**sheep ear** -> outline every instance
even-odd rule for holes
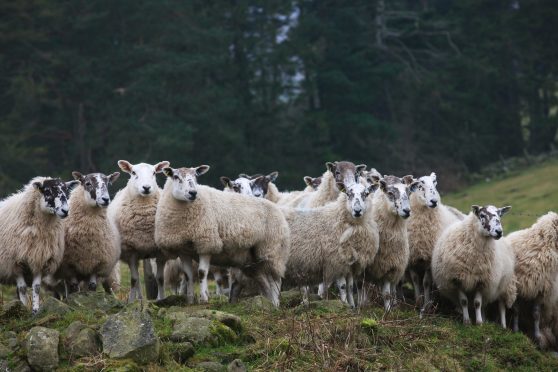
[[[79,181],[73,180],[71,181],[65,182],[65,184],[68,190],[68,192],[70,192],[76,187],[81,184]]]
[[[37,181],[32,184],[34,188],[38,190],[42,193],[43,191],[43,186],[41,182]]]
[[[113,185],[120,176],[120,173],[118,172],[114,172],[108,176],[109,185]]]
[[[417,191],[420,184],[420,182],[418,181],[416,181],[410,184],[412,185],[409,186],[409,190],[412,192],[416,192]]]
[[[131,173],[133,165],[127,161],[125,160],[119,160],[117,163],[121,170],[127,173]]]
[[[346,193],[347,191],[343,182],[337,182],[336,185],[337,183],[337,188],[338,188],[340,192]]]
[[[233,187],[231,179],[227,177],[223,176],[219,178],[224,187],[228,187],[231,188]]]
[[[335,164],[330,162],[326,162],[326,166],[327,170],[331,172],[332,173],[336,172],[335,171],[336,166]]]
[[[240,178],[245,178],[250,180],[251,178],[250,176],[244,173],[241,173],[237,176]]]
[[[471,210],[472,208],[473,213],[477,216],[478,216],[481,209],[481,206],[476,205],[472,205]]]
[[[266,177],[270,182],[274,182],[277,179],[278,175],[278,171],[275,171],[271,173],[267,176]]]
[[[163,167],[163,172],[165,176],[170,177],[172,177],[174,173],[174,172],[173,168],[169,167],[165,167],[164,169]]]
[[[368,182],[372,184],[375,183],[379,183],[379,182],[381,178],[379,175],[374,174],[367,176],[367,178]]]
[[[432,179],[435,186],[437,183],[437,177],[435,172],[432,172],[430,176]]]
[[[199,176],[203,175],[204,174],[208,171],[209,171],[210,167],[211,166],[205,165],[201,165],[196,168],[196,175]]]
[[[498,211],[499,216],[501,217],[505,214],[509,212],[509,209],[510,211],[512,207],[510,206],[504,206],[506,207],[499,208]]]
[[[367,191],[371,194],[375,192],[379,187],[379,184],[377,183],[372,183],[367,187]]]
[[[163,170],[165,168],[170,166],[170,163],[167,161],[161,161],[154,166],[156,174],[157,173],[161,173]]]
[[[312,177],[308,176],[304,176],[303,181],[304,179],[305,184],[308,186],[313,187],[312,180],[313,182]]]
[[[387,192],[387,183],[384,179],[380,179],[379,182],[380,188],[383,192]]]
[[[74,171],[72,173],[73,178],[76,180],[81,181],[79,182],[84,183],[84,179],[83,175],[80,172]]]
[[[407,185],[411,185],[413,183],[414,179],[412,175],[407,175],[403,177],[402,178],[403,182]]]
[[[361,164],[356,166],[356,176],[362,176],[363,172],[365,172],[367,166],[365,164]]]

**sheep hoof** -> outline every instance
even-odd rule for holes
[[[464,325],[471,325],[471,323],[470,319],[464,319],[463,322]]]
[[[32,316],[34,316],[38,315],[39,311],[38,307],[37,309],[32,309]]]
[[[90,282],[88,285],[88,289],[91,291],[96,291],[97,287],[97,284],[93,282]]]

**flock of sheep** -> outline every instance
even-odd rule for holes
[[[167,160],[153,165],[120,160],[117,165],[130,176],[127,186],[119,191],[111,202],[108,189],[120,176],[118,172],[109,175],[72,173],[75,180],[67,182],[58,179],[39,177],[32,179],[22,190],[0,202],[0,283],[16,285],[19,299],[27,305],[27,285],[32,283],[32,310],[39,311],[41,284],[62,297],[79,290],[96,290],[99,281],[109,293],[120,283],[119,260],[128,263],[131,274],[130,302],[142,297],[138,269],[140,260],[146,260],[145,268],[154,271],[158,288],[157,298],[162,299],[169,283],[194,303],[194,280],[196,274],[200,282],[199,302],[208,302],[208,274],[213,273],[219,294],[225,293],[224,278],[228,276],[230,302],[237,301],[244,287],[255,287],[275,305],[279,305],[281,288],[297,286],[306,293],[317,286],[319,295],[326,296],[332,283],[337,286],[341,300],[353,306],[367,302],[366,283],[375,283],[381,292],[386,312],[394,305],[402,282],[409,278],[414,288],[416,301],[422,311],[432,304],[432,291],[434,286],[462,312],[464,323],[470,324],[469,304],[472,299],[476,324],[482,324],[487,304],[498,304],[501,326],[506,327],[506,310],[514,309],[513,329],[518,330],[520,304],[528,304],[530,311],[521,315],[533,320],[533,337],[541,343],[544,334],[557,334],[558,282],[558,215],[552,212],[543,216],[530,228],[503,237],[501,218],[511,207],[474,206],[468,215],[441,203],[435,173],[421,177],[384,175],[347,161],[326,163],[327,169],[320,178],[304,177],[307,187],[303,191],[279,192],[274,182],[278,174],[248,176],[242,173],[236,180],[221,176],[224,191],[198,184],[198,178],[209,170],[209,166],[172,168]],[[164,188],[160,189],[155,179],[158,172],[167,176]]]

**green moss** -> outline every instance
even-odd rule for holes
[[[213,337],[213,342],[215,346],[237,342],[238,338],[237,334],[229,327],[216,320],[212,320],[210,327],[210,332]]]

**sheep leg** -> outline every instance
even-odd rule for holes
[[[157,293],[157,300],[161,300],[165,298],[164,277],[164,269],[166,260],[162,257],[157,257],[156,260],[156,267],[157,273],[156,271]]]
[[[391,308],[391,285],[389,281],[384,281],[382,288],[382,294],[384,302],[384,311],[389,312]]]
[[[90,277],[88,285],[88,289],[91,291],[96,291],[97,287],[97,276],[96,274],[92,274]]]
[[[519,307],[516,301],[513,306],[513,332],[518,332],[519,330]]]
[[[398,300],[398,288],[397,283],[393,282],[391,283],[390,284],[391,303],[391,305],[392,307],[396,305]],[[401,297],[403,297],[402,294]]]
[[[421,301],[421,296],[420,279],[418,274],[415,270],[411,269],[409,270],[410,274],[412,283],[414,288],[415,300],[416,305],[419,306]]]
[[[309,304],[309,294],[310,290],[309,286],[303,286],[302,289],[302,304],[307,305]]]
[[[481,325],[483,323],[482,308],[482,295],[478,290],[475,294],[474,301],[475,312],[476,322],[477,325]]]
[[[27,291],[27,285],[23,276],[23,274],[18,274],[16,281],[17,289],[17,293],[21,302],[22,302],[24,306],[28,306]]]
[[[239,281],[231,275],[230,279],[229,300],[230,303],[237,303],[243,287]]]
[[[355,308],[355,305],[353,293],[354,282],[352,273],[349,273],[346,278],[347,288],[347,298],[349,305],[353,308]]]
[[[326,287],[326,284],[323,282],[319,284],[318,291],[318,296],[319,294],[320,298],[325,299],[326,294],[329,288],[329,286]]]
[[[178,285],[176,294],[179,295],[186,296],[187,292],[187,284],[188,282],[185,275],[181,280],[179,286]]]
[[[69,287],[69,292],[71,293],[75,293],[79,291],[79,282],[76,277],[72,277],[70,280]]]
[[[128,262],[129,268],[130,268],[131,282],[130,293],[129,298],[129,302],[132,302],[137,299],[142,299],[142,295],[140,287],[139,274],[138,268],[139,262],[138,258],[136,256],[132,256]],[[145,264],[149,264],[146,261]]]
[[[431,300],[432,282],[432,276],[431,269],[429,268],[428,267],[425,271],[423,278],[423,288],[424,296],[423,311],[427,309],[430,305]]]
[[[533,310],[534,328],[534,335],[535,341],[536,341],[540,344],[541,339],[540,324],[541,306],[539,302],[535,302],[533,306]]]
[[[463,323],[466,325],[470,325],[471,323],[469,315],[468,303],[468,299],[466,295],[463,291],[459,290],[459,294],[458,294],[463,316]]]
[[[207,303],[209,299],[208,282],[207,278],[209,269],[211,256],[209,255],[200,255],[199,260],[199,266],[198,273],[200,281],[200,303]]]
[[[277,307],[279,307],[280,302],[280,298],[281,278],[279,277],[275,278],[273,275],[269,274],[268,273],[267,278],[269,284],[270,292],[271,299],[273,304]]]
[[[504,301],[500,299],[499,302],[500,321],[501,323],[502,328],[506,329],[506,306]]]
[[[273,302],[273,297],[272,299],[270,284],[267,277],[264,273],[257,273],[259,274],[255,277],[260,287],[262,295],[267,298],[271,301]],[[279,306],[277,305],[274,303],[275,306]]]
[[[40,293],[42,277],[41,274],[37,274],[33,279],[32,288],[33,292],[32,293],[32,312],[33,314],[37,314],[39,310],[40,302]]]
[[[187,304],[194,304],[194,282],[192,262],[191,257],[181,256],[180,258],[182,265],[182,269],[185,275],[186,287]]]
[[[339,291],[340,300],[344,303],[347,303],[347,296],[346,285],[346,281],[345,277],[342,276],[336,279],[336,285]]]

